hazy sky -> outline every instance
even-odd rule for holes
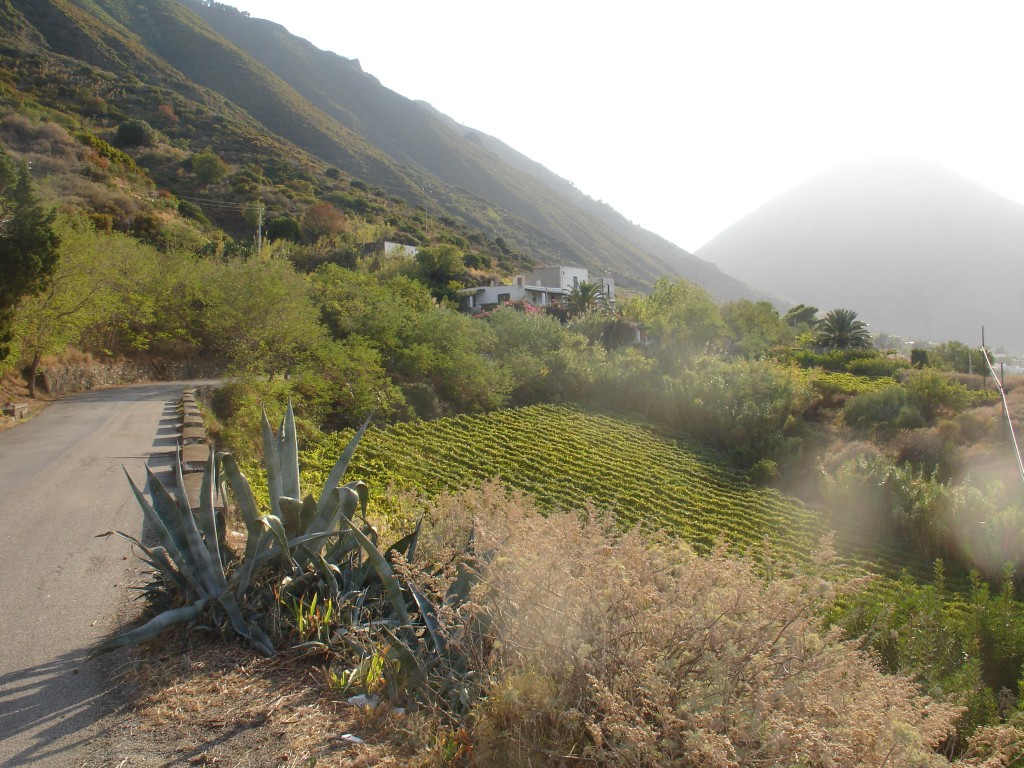
[[[256,17],[271,19],[322,48],[359,60],[364,70],[406,97],[427,101],[457,121],[493,135],[572,182],[589,196],[609,203],[629,219],[692,251],[753,209],[817,171],[861,157],[900,155],[936,161],[1024,204],[1024,2],[871,0],[771,0],[634,1],[603,4],[573,0],[522,0],[503,4],[464,0],[344,2],[321,0],[224,0]]]

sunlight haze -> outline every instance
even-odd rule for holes
[[[1019,95],[1024,49],[1020,44],[1024,5],[1012,2],[778,2],[659,3],[647,0],[621,5],[526,1],[502,7],[456,0],[428,4],[398,0],[385,3],[334,4],[312,0],[229,0],[228,4],[273,21],[322,48],[359,60],[364,70],[407,98],[426,101],[458,122],[493,135],[641,225],[692,251],[752,210],[811,175],[842,162],[880,156],[908,156],[934,161],[1024,204],[1024,113]]]

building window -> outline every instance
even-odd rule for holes
[[[510,293],[498,293],[498,303],[501,304],[510,301]]]

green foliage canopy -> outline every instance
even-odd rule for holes
[[[60,239],[54,228],[54,212],[45,212],[38,198],[27,166],[16,167],[4,150],[0,146],[0,276],[0,364],[11,352],[12,324],[15,320],[15,310],[23,297],[31,297],[48,286],[59,258],[58,249]]]
[[[458,300],[458,289],[462,287],[462,281],[465,276],[466,270],[461,251],[456,246],[449,244],[421,248],[416,255],[416,274],[430,289],[432,295],[439,299]]]
[[[657,340],[664,361],[673,360],[704,349],[720,340],[724,328],[718,307],[709,293],[699,285],[687,279],[660,278],[657,282],[653,291],[648,297],[634,297],[623,309],[624,314],[640,320],[648,326],[650,335]]]
[[[243,369],[264,374],[285,373],[293,369],[301,357],[323,337],[317,310],[311,298],[309,285],[305,277],[296,273],[289,262],[281,260],[237,259],[223,263],[201,262],[196,265],[203,274],[204,298],[203,323],[207,347],[225,356]]]
[[[928,356],[929,364],[938,368],[955,371],[960,373],[977,372],[982,371],[984,364],[981,353],[968,345],[958,341],[952,340],[934,346],[928,350]]]
[[[769,301],[759,301],[739,300],[724,304],[720,309],[729,351],[748,358],[756,358],[763,357],[786,342],[793,335],[790,326],[781,318]]]
[[[216,152],[208,148],[202,152],[194,154],[190,161],[190,167],[200,185],[205,187],[220,181],[227,175],[229,168]]]
[[[155,141],[155,133],[149,123],[141,119],[130,119],[120,124],[117,129],[113,143],[118,147],[144,147],[151,146]]]

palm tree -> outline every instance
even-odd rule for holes
[[[577,316],[593,310],[608,307],[603,287],[600,283],[584,281],[575,284],[567,297],[567,309],[570,316]]]
[[[871,344],[871,338],[866,325],[863,321],[857,319],[857,314],[852,310],[840,308],[829,311],[817,327],[816,342],[819,346],[835,349],[846,349],[869,348]]]

